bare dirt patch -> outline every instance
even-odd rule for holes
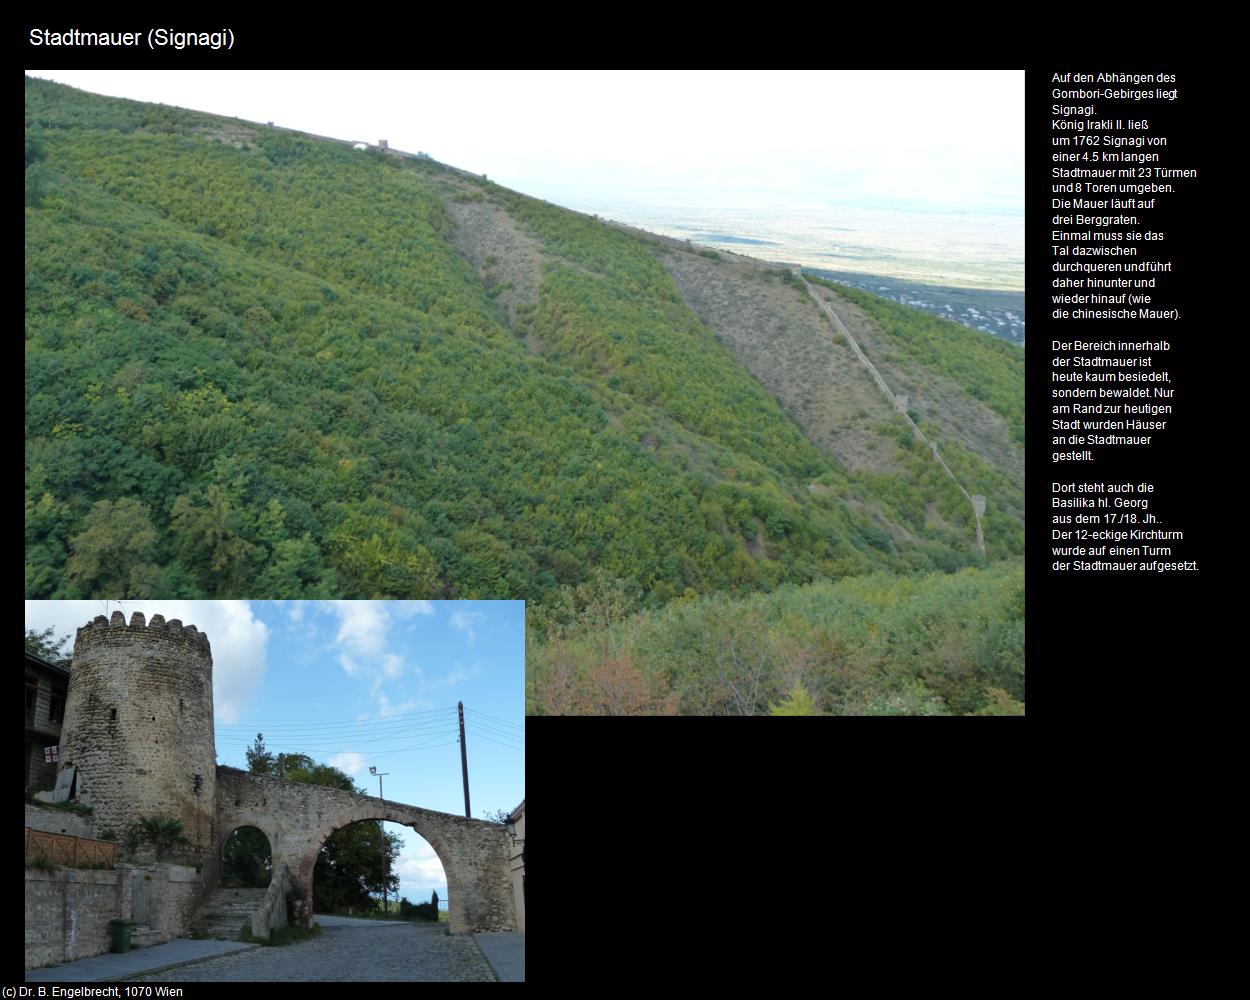
[[[755,377],[775,396],[812,442],[836,457],[850,470],[898,471],[896,440],[878,427],[894,419],[891,409],[866,370],[802,291],[780,281],[775,270],[727,255],[716,261],[685,249],[675,248],[660,256],[692,311],[726,344]]]
[[[892,361],[890,348],[873,321],[858,307],[826,288],[814,285],[818,294],[832,305],[894,393],[908,395],[908,409],[919,417],[921,423],[931,423],[940,429],[941,436],[956,442],[1017,481],[1023,478],[1023,451],[1011,438],[1008,423],[1003,417],[969,394],[953,380],[907,360]]]
[[[475,268],[484,286],[505,307],[509,326],[516,326],[518,308],[535,306],[542,279],[542,255],[536,240],[522,232],[511,217],[503,208],[488,201],[459,201],[452,199],[445,206],[457,225],[452,244]],[[527,346],[535,352],[542,347],[535,337],[527,340]]]

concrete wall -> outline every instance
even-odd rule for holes
[[[139,817],[172,816],[181,821],[183,831],[201,857],[212,851],[215,779],[211,651],[206,637],[193,627],[153,614],[150,624],[136,611],[128,624],[120,611],[110,619],[100,616],[77,632],[60,755],[61,767],[77,766],[79,800],[93,806],[97,828],[118,831]]]
[[[92,839],[96,839],[94,820],[92,818],[61,810],[45,809],[28,804],[25,807],[25,826],[41,831]]]
[[[120,872],[59,869],[54,874],[28,869],[25,873],[25,968],[30,969],[49,964],[57,964],[108,952],[111,944],[110,919],[124,915]]]
[[[304,891],[307,917],[311,922],[313,877],[316,858],[327,837],[339,828],[360,820],[382,820],[409,826],[429,842],[442,863],[447,879],[451,933],[515,929],[516,921],[508,864],[509,838],[500,825],[434,811],[341,790],[257,776],[223,766],[217,769],[219,841],[216,850],[220,853],[226,836],[239,826],[256,826],[269,838],[275,871],[287,864],[298,887]]]

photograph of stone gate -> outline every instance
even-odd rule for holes
[[[119,831],[147,816],[176,818],[186,839],[179,852],[181,864],[159,864],[135,879],[126,871],[82,873],[62,886],[66,907],[70,896],[103,900],[81,911],[88,925],[78,929],[77,955],[106,951],[109,918],[158,915],[162,940],[186,933],[219,883],[223,843],[239,827],[254,827],[266,834],[272,849],[272,881],[250,917],[253,934],[261,938],[293,917],[304,926],[313,925],[313,868],[325,838],[343,826],[367,819],[405,824],[429,842],[442,864],[447,878],[450,933],[517,929],[511,870],[512,840],[502,825],[338,789],[261,776],[216,764],[213,699],[213,663],[209,637],[190,623],[117,611],[109,618],[101,615],[76,631],[54,792],[41,795],[54,802],[72,801],[90,807],[92,829]],[[32,919],[39,924],[38,910],[56,891],[53,877],[27,873],[28,969],[31,963]],[[77,957],[66,942],[66,957]]]

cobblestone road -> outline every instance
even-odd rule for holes
[[[446,935],[444,925],[420,925],[347,918],[318,916],[316,921],[324,927],[323,933],[314,940],[278,947],[264,947],[134,979],[138,982],[267,981],[496,981],[495,975],[470,935]]]

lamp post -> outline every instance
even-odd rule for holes
[[[389,862],[384,828],[380,825],[381,843],[384,865],[383,893],[384,897],[384,914],[388,913],[387,892],[387,883],[389,872]],[[369,770],[371,775],[377,776],[379,780],[379,797],[384,803],[382,777],[390,772],[378,772],[375,766],[370,766]]]

